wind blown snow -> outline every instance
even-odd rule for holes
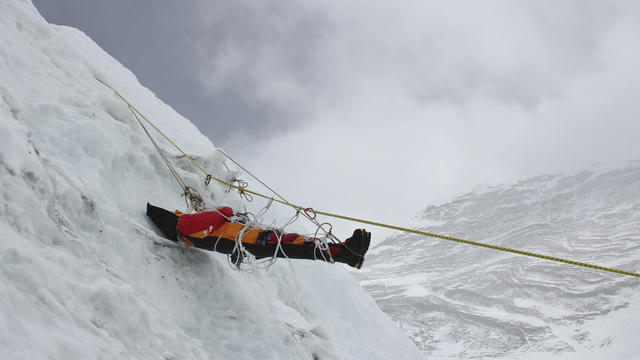
[[[146,201],[171,209],[185,209],[180,190],[124,103],[94,79],[95,75],[109,82],[214,175],[224,178],[226,170],[212,143],[191,124],[138,83],[137,78],[77,29],[47,24],[29,1],[0,0],[0,234],[0,359],[356,359],[423,358],[410,340],[375,304],[343,266],[309,261],[280,261],[267,270],[240,273],[230,268],[224,255],[183,248],[161,239],[144,214]],[[243,207],[240,197],[217,186],[199,187],[209,204]],[[202,176],[164,141],[160,143],[189,185],[202,184]]]

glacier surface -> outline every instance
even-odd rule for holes
[[[587,359],[640,359],[640,348],[636,331],[640,331],[640,279],[626,276],[432,238],[403,234],[388,239],[370,251],[366,267],[357,275],[364,287],[430,358]],[[622,165],[601,165],[575,174],[539,176],[511,185],[484,187],[444,205],[428,207],[414,224],[425,231],[640,273],[640,162],[629,162]]]

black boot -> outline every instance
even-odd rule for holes
[[[354,232],[352,237],[348,239],[342,244],[342,248],[334,258],[335,261],[345,263],[353,267],[358,269],[362,266],[366,252],[367,252],[370,245],[371,233],[370,233],[363,229],[356,229]]]
[[[152,205],[147,202],[147,211],[146,213],[166,237],[168,239],[174,241],[178,241],[177,226],[178,216],[171,212],[161,208]]]

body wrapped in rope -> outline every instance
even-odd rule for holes
[[[245,251],[253,255],[256,259],[271,258],[284,258],[318,260],[329,262],[341,262],[357,268],[361,267],[370,242],[370,233],[360,229],[356,230],[351,238],[342,243],[328,243],[324,246],[320,246],[318,239],[306,237],[295,233],[285,233],[280,231],[253,226],[235,215],[230,207],[222,207],[216,210],[193,214],[183,214],[178,211],[173,212],[147,204],[147,214],[167,238],[174,241],[183,241],[188,248],[192,246],[203,249],[231,255],[234,263],[238,264],[244,256]]]
[[[442,235],[405,227],[392,225],[328,212],[313,210],[313,213],[354,222],[382,227],[415,234],[481,247],[527,256],[553,261],[604,271],[636,277],[640,277],[640,273],[607,267],[540,254],[532,252],[504,247]],[[207,171],[185,152],[116,90],[102,79],[95,77],[99,82],[114,92],[122,101],[128,105],[130,109],[139,115],[163,137],[196,166],[206,177],[206,184],[213,180],[230,188],[235,188],[243,194],[250,194],[270,200],[270,197],[248,189],[244,187],[237,186],[221,179],[219,179],[207,173]],[[309,210],[301,206],[290,203],[257,178],[247,170],[219,149],[218,151],[235,163],[269,189],[281,199],[279,200],[271,198],[271,201],[275,201],[291,207],[297,210]],[[319,225],[314,216],[308,216],[309,220],[318,225]],[[191,206],[197,211],[202,211],[196,208],[199,206],[197,199],[195,206]],[[329,232],[324,235],[330,238],[335,236]],[[336,237],[335,241],[340,241]]]

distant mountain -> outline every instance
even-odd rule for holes
[[[388,313],[425,353],[433,357],[456,358],[496,357],[515,358],[535,358],[555,356],[574,358],[640,358],[640,346],[636,336],[640,331],[640,279],[436,239],[409,234],[402,234],[386,240],[371,251],[364,269],[358,275],[361,282],[383,310]],[[487,187],[460,197],[448,204],[428,207],[416,221],[416,227],[427,231],[631,271],[640,272],[640,165],[630,162],[627,167],[605,170],[594,169],[567,176],[554,175],[531,178],[509,186]]]

